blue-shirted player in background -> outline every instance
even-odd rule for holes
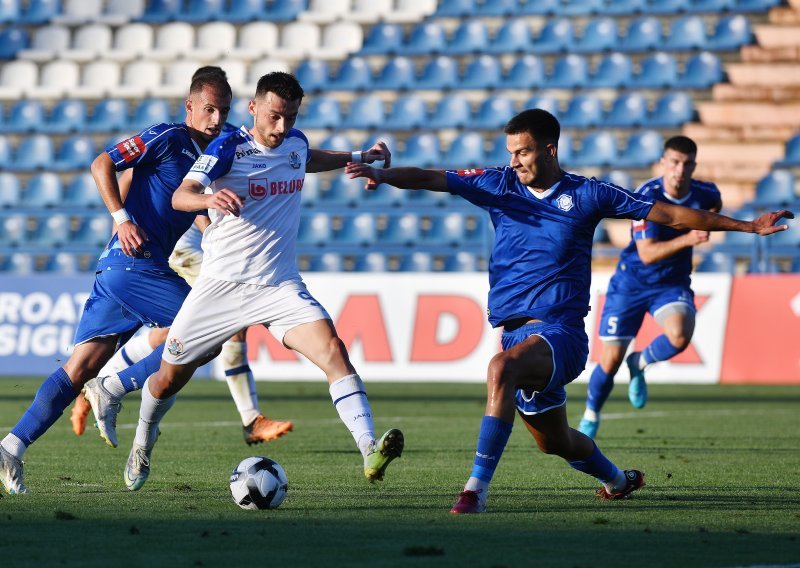
[[[174,190],[211,140],[218,136],[230,109],[232,94],[227,80],[213,75],[203,75],[192,81],[187,106],[187,122],[155,125],[110,148],[95,159],[91,169],[99,191],[117,226],[117,231],[98,260],[95,282],[76,330],[74,351],[67,362],[44,381],[27,411],[0,444],[0,480],[8,493],[29,493],[23,481],[22,457],[27,448],[49,429],[90,379],[94,378],[120,345],[129,339],[142,325],[164,328],[169,327],[190,289],[189,285],[168,266],[168,259],[177,241],[195,220],[196,213],[173,210],[171,202]],[[135,167],[129,192],[123,204],[116,173]]]
[[[622,252],[616,271],[609,284],[600,325],[600,337],[603,342],[602,355],[590,378],[585,411],[578,429],[593,439],[599,426],[600,412],[614,385],[614,377],[622,362],[626,351],[642,324],[645,314],[649,311],[664,331],[642,350],[631,353],[626,360],[630,375],[629,398],[634,408],[643,408],[647,400],[647,390],[644,375],[645,367],[655,362],[668,360],[687,348],[694,332],[696,311],[690,278],[694,245],[708,241],[709,233],[705,231],[678,229],[644,220],[632,222],[632,241]],[[697,147],[694,141],[684,135],[667,139],[661,161],[663,176],[646,181],[635,193],[665,202],[716,212],[722,208],[720,192],[713,183],[691,179],[696,163]]]
[[[451,513],[483,513],[490,482],[511,432],[516,408],[543,453],[559,455],[574,468],[598,479],[602,485],[596,494],[603,499],[623,499],[644,485],[644,474],[636,470],[621,470],[602,454],[592,439],[567,425],[565,386],[582,372],[588,355],[588,341],[583,322],[589,308],[592,238],[598,222],[605,217],[641,218],[678,228],[688,227],[705,230],[734,230],[767,235],[785,228],[772,226],[781,218],[793,216],[786,211],[765,214],[750,223],[707,212],[683,207],[635,194],[612,185],[565,172],[559,167],[557,149],[561,125],[552,115],[540,109],[524,110],[505,126],[511,165],[503,168],[449,172],[408,168],[377,170],[363,164],[348,164],[346,173],[403,188],[446,191],[460,196],[490,213],[496,237],[489,268],[490,291],[488,300],[490,324],[503,327],[502,351],[490,361],[487,376],[488,402],[480,430],[472,474]]]

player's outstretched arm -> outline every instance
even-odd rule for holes
[[[424,189],[441,192],[447,192],[447,181],[445,172],[441,170],[434,170],[411,167],[403,167],[388,169],[377,169],[365,164],[349,163],[344,170],[350,179],[364,178],[373,183],[367,185],[367,189],[374,189],[378,184],[385,183],[403,189]]]
[[[635,241],[638,253],[640,258],[644,264],[649,264],[662,261],[673,256],[684,249],[709,241],[709,232],[702,230],[692,230],[687,233],[678,236],[672,239],[661,241],[651,238],[646,238]]]
[[[225,215],[231,214],[239,216],[245,200],[234,192],[228,189],[223,189],[210,194],[203,193],[205,188],[202,183],[191,179],[185,179],[172,195],[172,205],[174,209],[182,211],[200,211],[206,209],[215,209]]]
[[[707,211],[669,204],[657,200],[646,218],[650,221],[670,226],[677,229],[696,229],[710,231],[737,231],[767,235],[788,229],[786,225],[775,225],[782,218],[790,219],[794,218],[794,214],[787,210],[781,210],[764,214],[752,221],[744,221]]]
[[[373,163],[377,161],[383,161],[383,168],[389,168],[391,164],[391,153],[384,141],[378,141],[369,149],[365,151],[355,152],[347,152],[313,149],[309,150],[309,160],[306,167],[306,171],[310,173],[315,173],[334,170],[345,167],[347,163],[354,161],[354,154],[359,154],[355,157],[355,161],[366,163]]]

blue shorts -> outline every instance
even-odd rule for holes
[[[516,393],[516,405],[519,412],[529,415],[541,413],[566,404],[566,392],[564,387],[578,377],[585,367],[588,356],[588,338],[583,327],[578,325],[554,324],[540,322],[522,326],[512,331],[502,333],[502,348],[506,350],[520,343],[533,335],[541,336],[550,346],[553,354],[553,373],[546,388],[541,391],[528,391],[519,388]]]
[[[77,327],[74,343],[77,345],[98,337],[120,335],[120,342],[124,342],[143,325],[150,327],[169,327],[190,290],[190,286],[170,268],[128,269],[115,267],[99,271]]]
[[[599,337],[604,340],[630,340],[635,337],[642,324],[645,314],[649,311],[655,318],[658,310],[670,304],[684,304],[693,312],[695,311],[694,292],[686,285],[671,285],[655,287],[639,287],[633,288],[624,286],[616,278],[612,278],[609,284],[599,330]]]

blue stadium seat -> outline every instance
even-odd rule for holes
[[[434,257],[430,252],[416,251],[403,256],[400,263],[399,270],[403,272],[430,272],[434,271]]]
[[[445,30],[441,25],[433,22],[423,22],[413,28],[407,40],[403,45],[400,52],[406,55],[430,55],[444,53],[446,49],[447,42]]]
[[[4,126],[5,131],[11,133],[20,133],[41,132],[45,127],[45,110],[42,101],[23,99],[16,102],[11,108]]]
[[[403,205],[407,199],[408,190],[401,189],[387,184],[382,184],[375,190],[361,190],[361,200],[358,207],[369,209],[373,209],[385,211],[387,207],[397,207]],[[364,180],[360,180],[363,189],[364,184]],[[389,149],[394,149],[391,145]]]
[[[472,113],[470,102],[464,96],[457,94],[452,94],[454,95],[442,97],[431,114],[427,126],[434,129],[449,128],[464,128],[470,125]]]
[[[295,76],[302,86],[304,91],[308,93],[313,93],[324,90],[329,88],[330,80],[329,81],[330,72],[328,64],[326,61],[315,59],[307,59],[300,63],[294,71]]]
[[[311,255],[310,260],[309,271],[314,272],[340,272],[344,271],[344,259],[340,253],[330,251],[316,255]]]
[[[349,128],[368,129],[377,128],[382,126],[385,120],[384,102],[378,97],[370,94],[359,97],[352,102],[346,117],[342,124]]]
[[[733,11],[737,13],[765,13],[771,8],[777,6],[781,3],[781,0],[735,0],[734,4]]]
[[[537,88],[545,82],[545,72],[544,65],[539,56],[527,54],[516,59],[507,73],[502,79],[500,84],[500,88],[513,89],[530,89]]]
[[[423,236],[423,241],[439,245],[459,246],[463,245],[467,237],[466,216],[460,212],[452,212],[439,215],[431,216],[431,228]]]
[[[59,213],[54,213],[35,218],[37,221],[32,231],[30,231],[27,237],[27,243],[36,246],[47,247],[62,246],[68,243],[70,238],[70,228],[71,222],[67,215]]]
[[[296,20],[298,15],[307,8],[307,0],[281,0],[267,3],[267,9],[266,13],[262,14],[262,19],[266,21],[279,22],[291,22]]]
[[[600,17],[590,20],[584,28],[582,34],[572,47],[572,51],[576,53],[597,53],[607,51],[614,49],[618,41],[618,30],[616,20],[610,17]]]
[[[30,43],[30,39],[27,30],[14,27],[10,27],[0,31],[0,60],[6,60],[15,59],[18,52],[29,47]]]
[[[480,270],[479,259],[475,253],[468,251],[462,250],[446,256],[444,263],[444,270],[448,272],[475,272]]]
[[[345,216],[342,221],[342,227],[335,235],[335,242],[348,245],[364,246],[364,247],[373,245],[377,239],[377,230],[375,220],[375,216],[371,213],[365,212],[350,216]],[[362,180],[357,180],[359,186],[363,185]]]
[[[471,16],[477,11],[477,4],[475,0],[443,0],[439,2],[435,15],[437,16],[458,17],[466,17]]]
[[[558,53],[568,51],[574,43],[574,28],[571,20],[564,18],[549,19],[528,49],[531,53],[546,54]]]
[[[317,147],[321,149],[337,151],[344,151],[351,152],[354,146],[350,138],[342,134],[335,133],[324,139]]]
[[[673,16],[687,11],[692,0],[648,0],[645,13],[657,15]]]
[[[27,226],[27,216],[17,213],[7,215],[0,215],[0,246],[6,247],[22,245],[26,240]]]
[[[754,198],[750,205],[760,208],[769,209],[788,208],[797,203],[800,199],[795,191],[795,178],[790,170],[777,169],[779,170],[774,170],[758,181],[756,185]]]
[[[63,205],[80,209],[93,208],[99,208],[103,206],[103,202],[91,173],[85,172],[74,176],[65,189],[63,201]]]
[[[15,174],[8,172],[0,172],[0,208],[11,208],[20,205],[22,201],[21,196],[22,193],[19,179]]]
[[[56,171],[61,171],[78,170],[88,168],[96,157],[98,153],[95,147],[93,140],[90,136],[80,134],[69,137],[63,141],[57,153],[51,168]]]
[[[305,207],[315,207],[320,199],[321,193],[321,177],[316,173],[307,173],[302,188],[302,195],[301,204]]]
[[[182,8],[180,12],[180,20],[192,23],[200,23],[223,19],[225,15],[225,6],[226,2],[223,0],[185,0]]]
[[[523,54],[527,52],[533,43],[533,35],[529,23],[523,19],[512,18],[508,20],[503,24],[487,47],[484,48],[486,52],[495,54],[508,53],[516,53]]]
[[[483,20],[475,18],[464,20],[460,26],[456,29],[451,39],[447,44],[445,48],[444,53],[448,55],[466,55],[483,53],[486,48],[490,43],[488,30]]]
[[[623,52],[641,52],[653,50],[659,48],[663,41],[663,34],[660,20],[652,16],[644,16],[632,20],[629,24],[625,36],[621,37],[617,48]]]
[[[710,52],[701,52],[691,57],[686,63],[684,71],[674,85],[678,88],[701,89],[706,89],[724,80],[725,75],[720,58],[716,55]]]
[[[619,155],[616,138],[609,131],[592,131],[582,138],[580,150],[573,154],[568,163],[573,167],[585,167],[589,166],[606,167],[616,165],[619,159]]]
[[[741,14],[735,14],[722,17],[718,20],[713,33],[708,39],[706,45],[708,49],[716,51],[729,50],[737,50],[744,45],[750,44],[753,40],[753,34],[749,19],[745,16]]]
[[[409,89],[415,86],[416,80],[416,74],[414,62],[412,59],[402,56],[398,56],[390,59],[384,66],[372,83],[373,89],[383,89],[395,91]]]
[[[22,13],[19,0],[0,0],[0,24],[4,24],[15,23],[20,17]]]
[[[402,27],[398,24],[390,23],[380,23],[371,27],[364,41],[362,48],[359,53],[363,55],[385,54],[389,55],[398,53],[403,50],[404,38]]]
[[[653,111],[649,114],[645,123],[647,126],[660,128],[669,127],[678,127],[694,120],[695,116],[695,111],[691,97],[685,92],[676,91],[666,93],[657,100]]]
[[[323,192],[320,197],[320,205],[325,204],[325,206],[342,206],[353,207],[359,204],[365,191],[364,186],[364,180],[360,179],[350,179],[344,174],[340,174],[333,179],[327,191]]]
[[[414,166],[421,167],[432,167],[441,163],[441,153],[439,140],[435,133],[425,132],[410,137],[406,140],[404,152],[399,153],[396,165]]]
[[[128,129],[128,107],[127,102],[121,99],[105,99],[98,102],[94,108],[88,121],[86,129],[90,132],[111,132],[120,131]]]
[[[609,127],[636,127],[644,125],[648,118],[648,105],[646,97],[638,91],[624,93],[615,99],[609,111],[605,116],[603,121],[603,125]]]
[[[582,16],[599,14],[603,12],[604,6],[604,0],[564,0],[561,4],[561,8],[560,12],[568,16]]]
[[[348,57],[340,66],[327,88],[335,90],[351,90],[355,91],[368,89],[372,83],[372,71],[366,59],[359,57]]]
[[[561,117],[561,112],[559,107],[559,103],[555,96],[543,94],[535,95],[523,102],[522,110],[539,108],[547,111],[552,114],[557,118]]]
[[[774,167],[800,167],[800,133],[797,133],[786,142],[784,159],[774,163]],[[0,159],[0,163],[2,163],[2,159]]]
[[[392,152],[398,145],[395,135],[390,132],[377,131],[365,137],[360,147],[362,151],[366,151],[379,141],[383,141]],[[379,167],[383,162],[376,162]]]
[[[392,130],[410,130],[422,127],[426,124],[428,116],[427,106],[424,100],[420,96],[413,94],[402,96],[396,99],[388,116],[385,122],[385,127]]]
[[[452,142],[449,148],[444,154],[442,158],[442,165],[451,169],[465,169],[486,166],[485,162],[484,141],[482,136],[475,132],[467,132],[458,135]]]
[[[480,3],[475,10],[475,15],[482,17],[503,17],[516,16],[520,7],[520,3],[516,0],[493,0],[489,2],[485,1]]]
[[[358,272],[386,272],[390,270],[390,258],[382,252],[376,251],[372,251],[356,255],[354,270]]]
[[[515,103],[511,98],[499,95],[495,95],[486,99],[480,106],[474,116],[471,125],[473,128],[494,130],[503,127],[516,113]]]
[[[687,11],[695,13],[714,14],[727,11],[733,8],[734,0],[692,0],[687,3],[686,7]]]
[[[61,5],[61,0],[29,0],[26,7],[23,11],[20,23],[34,25],[39,25],[48,23],[52,18],[60,13]]]
[[[612,170],[608,170],[603,172],[598,175],[598,179],[615,185],[622,188],[632,190],[636,189],[634,183],[632,176],[625,170],[614,169]]]
[[[712,251],[705,254],[702,260],[697,266],[695,270],[698,272],[710,272],[734,274],[736,267],[735,258],[728,254],[721,252],[716,252]]]
[[[573,140],[570,134],[562,132],[559,139],[558,148],[558,156],[560,165],[564,166],[566,164],[571,166],[576,152],[575,152]]]
[[[561,0],[539,0],[533,1],[529,0],[522,3],[518,10],[519,15],[552,16],[558,15],[562,4]]]
[[[458,86],[463,89],[490,89],[497,88],[500,84],[502,80],[502,72],[500,62],[494,56],[488,55],[480,55],[472,60],[467,67]]]
[[[87,110],[84,101],[73,99],[64,99],[56,103],[45,126],[47,132],[61,134],[65,133],[82,131],[85,127],[87,119]]]
[[[76,248],[97,247],[104,246],[110,239],[112,232],[112,220],[109,214],[106,212],[81,217],[77,227],[70,237],[70,246]]]
[[[485,156],[485,165],[488,167],[497,167],[507,165],[510,161],[510,155],[506,146],[507,138],[505,134],[498,135],[492,140],[490,149]]]
[[[305,112],[299,120],[300,125],[304,128],[338,128],[342,123],[342,113],[340,108],[340,104],[336,99],[322,95],[312,98],[304,110]]]
[[[593,88],[622,88],[627,87],[631,83],[633,75],[633,65],[630,57],[622,53],[612,53],[603,57],[599,62],[595,70],[590,76],[588,84]]]
[[[232,102],[230,111],[228,115],[227,122],[237,128],[243,125],[251,126],[253,122],[253,118],[249,111],[249,99],[244,97],[239,98],[235,98]]]
[[[139,131],[149,126],[161,123],[169,123],[173,120],[169,102],[165,99],[155,99],[147,98],[140,101],[134,109],[128,127],[131,129]]]
[[[580,55],[570,54],[556,60],[554,66],[553,71],[547,78],[546,83],[546,87],[551,88],[562,88],[569,89],[582,87],[588,83],[589,75],[587,61],[585,57]]]
[[[174,21],[178,19],[181,11],[182,0],[149,0],[146,10],[140,19],[144,22],[157,24]]]
[[[616,165],[620,167],[626,167],[637,168],[650,167],[654,162],[658,161],[662,154],[664,141],[660,133],[654,130],[645,130],[631,134],[628,139],[626,147],[620,154]]]
[[[647,9],[647,0],[606,0],[603,13],[616,16],[629,16],[644,13]]]
[[[67,252],[59,252],[49,257],[44,267],[44,271],[62,275],[72,275],[80,272],[80,268],[78,260],[74,254]]]
[[[35,272],[35,256],[29,253],[16,252],[10,255],[8,271],[17,275],[28,275]]]
[[[245,24],[261,18],[266,10],[266,0],[230,0],[223,17],[223,21],[228,21],[235,24]]]
[[[445,90],[453,88],[457,86],[459,81],[458,68],[458,64],[456,60],[448,56],[439,56],[429,60],[425,66],[415,85],[417,89],[429,90]]]
[[[381,244],[386,245],[414,246],[421,241],[421,237],[420,220],[418,215],[414,213],[401,213],[403,214],[390,215],[387,221],[386,228],[378,234],[378,240]]]
[[[308,245],[323,246],[330,243],[333,238],[333,233],[331,217],[328,213],[322,212],[317,212],[306,215],[302,213],[298,230],[298,243]]]
[[[11,143],[9,137],[5,136],[4,134],[0,134],[0,170],[7,169],[12,162],[12,157],[13,155]]]
[[[669,88],[674,86],[678,78],[677,64],[675,58],[670,54],[662,52],[658,52],[645,57],[641,62],[641,68],[638,74],[635,75],[632,82],[632,86],[638,88]]]
[[[774,234],[764,241],[765,248],[770,256],[789,256],[794,257],[800,254],[800,226],[796,220],[787,220],[780,223],[788,226],[789,228]]]
[[[704,20],[695,14],[674,19],[671,24],[669,34],[661,45],[661,49],[668,51],[689,51],[695,49],[704,49],[707,41]]]
[[[604,112],[602,100],[593,94],[589,93],[582,93],[574,96],[569,102],[566,110],[559,119],[563,127],[582,128],[590,128],[599,125],[603,120]]]
[[[51,208],[60,204],[62,200],[63,189],[61,181],[58,175],[51,172],[47,172],[32,176],[28,181],[25,187],[21,202],[25,207],[47,208]]]
[[[50,137],[40,134],[24,137],[16,149],[15,156],[10,168],[21,171],[32,171],[49,168],[53,162],[54,154],[52,141]]]

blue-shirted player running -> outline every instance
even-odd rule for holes
[[[345,170],[352,177],[362,177],[403,188],[445,191],[458,195],[490,213],[496,237],[489,268],[490,290],[488,299],[490,324],[503,327],[502,352],[492,358],[488,369],[486,414],[482,420],[472,474],[451,512],[456,514],[484,512],[489,485],[512,429],[516,408],[542,451],[562,457],[574,468],[598,479],[602,485],[597,494],[603,499],[623,499],[644,485],[644,474],[638,470],[621,470],[605,457],[590,438],[569,427],[565,407],[565,386],[583,370],[589,350],[583,321],[589,309],[592,235],[599,221],[605,217],[642,218],[665,225],[711,230],[733,230],[768,234],[784,229],[772,226],[781,218],[792,216],[788,211],[768,213],[749,223],[640,196],[612,185],[561,171],[556,151],[561,127],[554,116],[540,109],[527,110],[512,118],[505,128],[511,164],[505,168],[449,172],[408,168],[377,170],[363,164],[349,164]]]
[[[614,385],[614,377],[622,362],[626,351],[642,324],[645,314],[649,311],[664,331],[642,350],[631,353],[626,360],[630,374],[629,399],[635,408],[643,408],[648,400],[644,372],[647,365],[670,359],[687,348],[694,332],[696,307],[690,280],[693,246],[708,241],[708,231],[678,229],[643,220],[632,222],[632,241],[622,252],[616,271],[609,284],[600,325],[600,337],[604,344],[600,362],[594,369],[589,381],[586,408],[578,429],[593,439],[599,426],[600,412]],[[666,140],[661,161],[663,176],[646,181],[635,193],[665,202],[716,212],[722,208],[720,192],[713,183],[691,179],[696,163],[697,147],[693,140],[683,135]]]
[[[27,448],[50,428],[89,380],[95,377],[117,348],[142,326],[169,327],[190,290],[189,285],[169,267],[168,259],[178,239],[193,223],[197,213],[173,210],[171,202],[173,192],[210,141],[217,137],[230,109],[231,90],[226,80],[212,75],[203,75],[191,82],[186,122],[155,125],[101,153],[92,164],[92,172],[100,193],[118,228],[98,261],[95,281],[76,331],[74,351],[67,362],[44,381],[27,411],[0,444],[0,480],[8,493],[29,493],[23,481],[22,457]],[[135,167],[129,193],[123,204],[115,172]]]

